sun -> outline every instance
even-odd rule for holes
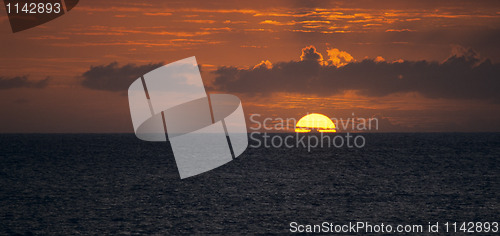
[[[322,114],[315,113],[311,113],[301,118],[296,125],[296,127],[295,132],[300,133],[304,133],[313,131],[322,132],[336,132],[336,128],[335,125],[330,118]]]

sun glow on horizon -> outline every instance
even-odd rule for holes
[[[326,116],[322,114],[316,113],[311,113],[301,118],[296,125],[296,127],[295,132],[300,133],[305,133],[310,132],[314,130],[324,133],[331,132],[336,132],[336,128],[335,125],[331,119]]]

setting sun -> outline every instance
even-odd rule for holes
[[[335,125],[330,118],[322,114],[314,113],[305,116],[301,118],[298,122],[296,126],[295,132],[301,133],[312,132],[310,131],[327,132],[336,132],[336,128]]]

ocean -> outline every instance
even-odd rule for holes
[[[140,141],[132,134],[0,134],[0,235],[166,235],[189,234],[249,234],[290,233],[290,223],[307,224],[363,222],[393,224],[419,224],[426,225],[430,222],[491,222],[500,220],[500,133],[376,133],[364,135],[367,144],[362,148],[330,147],[308,149],[303,147],[281,148],[250,147],[240,156],[227,164],[208,172],[181,181],[169,143]],[[249,142],[255,146],[255,140]]]

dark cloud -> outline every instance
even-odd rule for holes
[[[480,59],[477,53],[471,50],[455,50],[455,54],[443,62],[415,61],[388,62],[371,59],[356,62],[352,62],[340,67],[322,62],[311,57],[319,53],[309,47],[303,50],[302,56],[311,60],[283,62],[273,63],[273,68],[257,67],[250,69],[241,69],[233,67],[221,67],[215,71],[214,89],[237,93],[258,94],[268,94],[274,92],[292,92],[321,95],[333,95],[348,90],[356,90],[362,95],[378,97],[396,93],[417,92],[427,97],[434,98],[469,99],[483,99],[500,100],[500,64],[494,64],[489,59],[484,60]]]
[[[50,79],[48,77],[42,80],[36,81],[30,81],[27,76],[17,76],[15,77],[0,77],[0,89],[4,89],[23,88],[43,88],[47,86]]]
[[[120,67],[116,61],[107,65],[93,66],[87,71],[82,74],[83,79],[81,82],[82,86],[92,89],[100,90],[115,91],[126,91],[130,85],[134,81],[138,78],[146,73],[159,67],[163,65],[163,63],[140,65],[128,64]]]

